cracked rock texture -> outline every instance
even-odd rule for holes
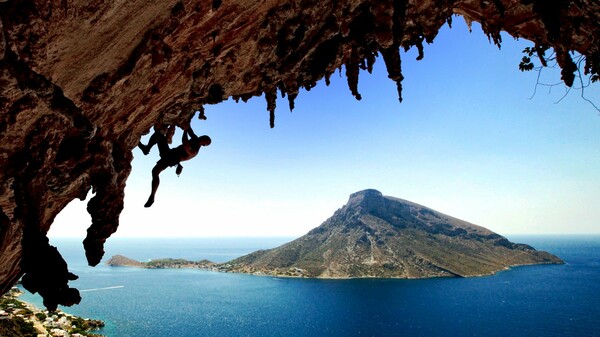
[[[79,295],[67,283],[76,276],[69,273],[63,259],[49,244],[45,236],[56,215],[74,198],[85,199],[92,190],[88,205],[91,220],[84,246],[89,263],[94,266],[101,260],[105,240],[117,230],[126,180],[131,170],[132,151],[141,137],[155,124],[185,125],[204,104],[215,104],[228,97],[245,100],[264,94],[271,126],[275,121],[275,98],[278,93],[288,95],[291,109],[300,88],[310,88],[344,65],[350,91],[359,100],[358,79],[360,70],[370,70],[378,54],[382,55],[391,80],[396,81],[400,96],[402,76],[399,49],[417,47],[422,58],[423,42],[432,42],[441,26],[450,22],[454,14],[479,23],[494,42],[500,43],[500,31],[531,40],[539,48],[554,48],[567,85],[575,69],[569,51],[576,51],[587,58],[584,70],[597,74],[600,64],[599,38],[600,4],[597,0],[554,1],[540,0],[392,0],[380,1],[352,0],[272,0],[156,1],[144,0],[80,1],[2,0],[0,7],[0,292],[6,292],[23,274],[28,275],[26,288],[42,293],[49,307],[76,303]]]

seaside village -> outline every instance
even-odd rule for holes
[[[0,336],[4,336],[63,337],[102,337],[102,335],[92,333],[104,326],[104,322],[97,320],[87,319],[67,314],[59,310],[50,313],[46,310],[42,310],[30,304],[19,300],[18,297],[23,293],[18,287],[13,287],[11,290],[0,298]]]

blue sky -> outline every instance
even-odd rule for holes
[[[504,35],[501,51],[490,43],[476,24],[470,32],[462,20],[456,17],[453,28],[444,27],[432,45],[425,46],[425,59],[416,62],[416,49],[403,54],[403,103],[398,102],[395,84],[388,79],[383,59],[376,62],[373,74],[361,71],[359,86],[363,99],[357,102],[347,89],[345,77],[334,75],[330,87],[321,82],[309,92],[301,91],[292,114],[287,107],[287,99],[277,100],[276,128],[270,129],[264,98],[254,98],[245,104],[230,101],[207,107],[207,121],[194,120],[195,133],[211,135],[213,143],[184,165],[184,173],[178,178],[172,168],[163,172],[155,204],[149,209],[142,208],[150,192],[151,168],[158,159],[157,148],[146,157],[136,148],[132,172],[126,190],[126,203],[117,237],[140,236],[300,236],[320,224],[347,201],[349,194],[367,188],[376,188],[384,194],[410,200],[503,234],[528,233],[600,233],[600,115],[574,91],[557,104],[564,93],[563,87],[540,87],[532,99],[537,73],[522,73],[518,69],[522,49],[532,43]],[[50,236],[83,236],[90,221],[85,209],[86,202],[74,201],[58,217]],[[555,82],[560,78],[558,71],[544,70],[542,81]],[[598,86],[587,91],[588,98],[599,98]]]

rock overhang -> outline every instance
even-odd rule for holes
[[[291,109],[300,88],[309,89],[345,65],[349,90],[359,100],[358,75],[361,70],[371,70],[377,55],[382,55],[390,78],[396,83],[400,95],[402,76],[399,49],[416,47],[422,59],[424,43],[432,42],[441,26],[450,22],[455,13],[480,24],[493,42],[500,43],[500,31],[531,40],[537,48],[554,48],[565,79],[568,83],[574,70],[570,52],[576,51],[588,59],[583,70],[597,73],[600,63],[600,4],[590,0],[550,2],[544,0],[450,1],[295,1],[282,3],[275,1],[233,1],[206,3],[191,1],[116,0],[108,2],[48,2],[32,1],[0,1],[0,169],[0,257],[0,290],[6,291],[24,273],[36,274],[35,249],[46,252],[50,247],[44,237],[57,214],[74,198],[85,199],[91,188],[95,193],[87,205],[92,219],[86,242],[87,258],[93,265],[101,260],[105,240],[118,228],[119,215],[123,207],[123,189],[131,168],[131,151],[142,136],[155,124],[185,125],[204,104],[215,104],[229,97],[244,100],[264,94],[271,125],[275,122],[275,98],[278,92],[288,96]],[[57,259],[57,269],[63,264]]]

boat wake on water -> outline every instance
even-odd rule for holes
[[[126,286],[110,286],[112,287],[95,288],[89,289],[85,289],[79,291],[81,292],[87,292],[96,291],[107,290],[123,288]]]

